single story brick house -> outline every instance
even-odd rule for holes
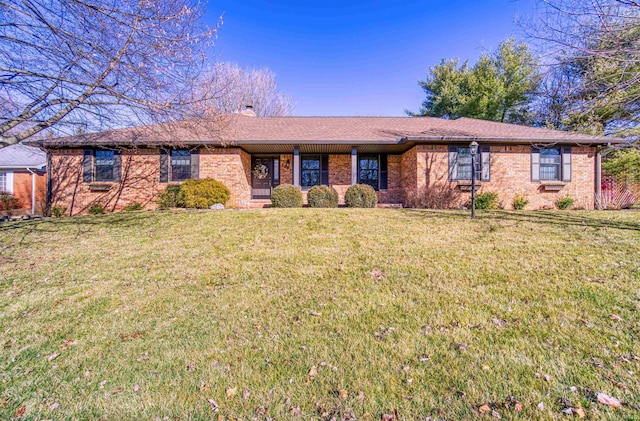
[[[26,214],[43,214],[46,206],[46,164],[47,160],[46,153],[38,148],[20,143],[0,148],[0,192],[8,193],[18,200],[19,208],[11,211],[1,211],[0,213],[17,215]]]
[[[250,109],[241,113],[204,120],[175,122],[46,140],[38,144],[51,155],[51,204],[62,206],[71,214],[85,213],[93,203],[102,203],[107,210],[120,210],[133,202],[154,208],[156,196],[170,185],[191,178],[213,178],[224,183],[231,191],[230,207],[267,207],[272,189],[280,184],[294,184],[304,191],[316,184],[331,185],[338,191],[342,202],[347,187],[359,183],[369,184],[376,190],[380,205],[408,206],[420,195],[456,193],[450,206],[460,206],[470,197],[471,159],[469,144],[474,140],[479,144],[475,170],[480,191],[496,192],[504,208],[510,208],[515,195],[523,194],[529,202],[528,209],[550,208],[559,197],[572,196],[577,207],[594,210],[600,189],[600,151],[611,139],[566,132],[464,118],[453,120],[424,117],[256,117]]]

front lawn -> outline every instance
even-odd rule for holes
[[[640,419],[640,212],[485,212],[472,222],[467,213],[384,209],[362,210],[267,209],[250,211],[161,211],[0,224],[0,418],[55,419],[337,419],[378,419],[397,410],[399,419],[465,419],[482,416],[509,419],[565,418],[569,408],[596,419]],[[594,402],[598,391],[628,403],[616,408]]]

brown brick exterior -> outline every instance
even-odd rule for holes
[[[491,146],[491,174],[490,181],[480,182],[480,191],[490,191],[498,194],[501,206],[511,210],[513,199],[517,193],[523,194],[529,202],[527,209],[553,208],[556,200],[567,195],[575,200],[574,206],[578,208],[594,209],[595,163],[595,147],[572,147],[572,178],[570,182],[562,182],[563,188],[559,191],[547,191],[543,188],[544,182],[531,182],[531,146]],[[419,145],[403,154],[403,193],[442,186],[453,189],[459,189],[458,182],[450,182],[448,174],[448,145]],[[461,192],[456,205],[460,206],[469,200],[470,192]],[[413,168],[416,168],[415,179]]]
[[[21,169],[9,170],[13,172],[13,197],[18,199],[20,208],[13,210],[0,212],[0,214],[19,215],[31,214],[32,202],[32,188],[33,184],[32,175],[29,171]],[[36,215],[43,215],[46,209],[46,173],[40,172],[35,172],[36,183],[35,212]]]
[[[108,211],[118,211],[132,203],[141,203],[147,208],[154,208],[158,192],[163,192],[167,184],[159,182],[160,160],[159,149],[142,149],[122,152],[122,183],[101,183],[110,185],[109,191],[91,191],[90,184],[82,181],[82,149],[67,149],[50,151],[52,166],[52,204],[66,207],[68,214],[85,213],[93,203],[102,203]],[[528,209],[552,208],[556,199],[568,195],[575,199],[575,206],[593,210],[594,198],[595,148],[572,147],[572,180],[563,184],[562,190],[556,192],[544,191],[542,182],[531,182],[531,146],[511,146],[491,145],[491,179],[487,182],[481,182],[481,191],[496,192],[503,207],[510,208],[515,194],[522,193],[529,201]],[[417,145],[401,155],[388,155],[388,189],[378,192],[379,204],[401,203],[407,205],[412,193],[426,189],[442,188],[459,190],[458,183],[448,181],[448,145]],[[200,152],[199,178],[213,178],[225,184],[232,191],[228,207],[248,207],[251,203],[251,155],[239,148],[202,148]],[[351,154],[330,154],[329,159],[329,182],[340,194],[340,203],[344,202],[344,195],[351,182]],[[292,184],[293,158],[292,154],[280,154],[280,184]],[[470,192],[460,192],[455,205],[459,206],[468,200]],[[289,169],[284,168],[289,161]]]

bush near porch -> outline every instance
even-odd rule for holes
[[[505,419],[562,419],[567,408],[582,408],[591,419],[636,419],[640,400],[640,364],[638,275],[640,271],[640,212],[487,211],[470,221],[468,212],[347,208],[329,212],[323,209],[275,209],[217,212],[163,211],[54,219],[0,225],[0,325],[3,349],[0,364],[0,418],[51,419],[253,419],[301,417],[305,419],[377,419],[396,410],[400,419],[474,419],[485,405]],[[600,391],[630,404],[615,408],[596,403],[593,396]]]

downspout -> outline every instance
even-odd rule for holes
[[[597,210],[602,210],[602,152],[601,147],[598,146],[596,149],[595,164],[595,206]]]
[[[45,216],[51,216],[51,208],[52,192],[51,169],[51,154],[47,151],[47,157],[46,170],[47,174],[46,187],[46,205]]]
[[[31,215],[35,214],[36,191],[36,173],[31,170],[31,169],[27,167],[27,172],[28,170],[31,175],[32,180],[31,195]]]

